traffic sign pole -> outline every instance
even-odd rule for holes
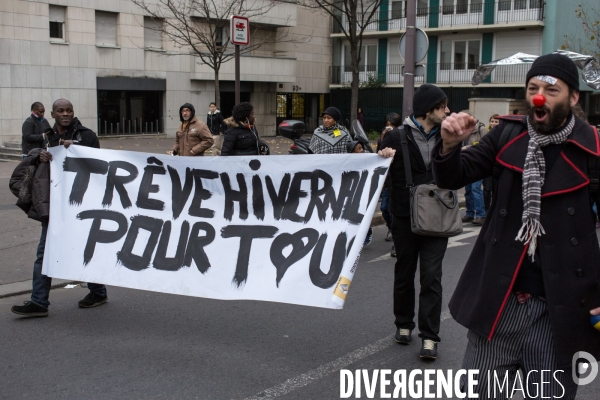
[[[240,92],[240,50],[239,45],[235,45],[235,103],[236,105],[240,103],[241,99]]]
[[[403,120],[413,113],[413,103],[412,105],[414,90],[415,55],[415,38],[416,16],[416,0],[407,0],[407,15],[405,63],[404,72],[403,105]]]
[[[241,100],[240,89],[240,45],[248,45],[250,41],[249,21],[247,17],[239,16],[230,16],[230,38],[231,42],[235,47],[235,103],[239,104]]]

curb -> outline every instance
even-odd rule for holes
[[[1,285],[0,286],[0,298],[5,298],[33,292],[32,291],[32,280],[28,280],[26,281],[17,282]],[[61,288],[68,284],[77,284],[81,283],[80,281],[68,280],[57,279],[53,279],[53,284],[51,285],[51,289]]]
[[[99,141],[100,140],[109,139],[118,139],[139,138],[143,138],[141,139],[150,138],[166,138],[169,136],[165,133],[159,133],[157,134],[148,134],[126,135],[114,135],[98,136]]]

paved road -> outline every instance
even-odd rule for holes
[[[394,344],[392,337],[394,331],[391,301],[393,262],[388,256],[389,243],[384,241],[385,230],[380,226],[375,229],[373,244],[364,249],[344,310],[329,310],[276,303],[245,301],[220,301],[109,287],[109,304],[93,309],[79,309],[75,303],[87,293],[82,287],[52,290],[50,317],[41,319],[20,319],[9,311],[11,305],[20,303],[29,297],[24,295],[0,299],[0,398],[12,399],[19,398],[152,398],[245,399],[249,398],[326,399],[340,398],[340,369],[416,369],[459,369],[466,341],[465,329],[454,322],[444,311],[438,361],[424,364],[418,357],[418,342],[406,347]],[[472,246],[475,230],[453,239],[444,263],[444,310]],[[600,399],[600,378],[592,385],[582,388],[578,399]]]

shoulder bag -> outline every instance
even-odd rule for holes
[[[453,190],[441,189],[432,182],[418,185],[414,185],[413,181],[408,148],[407,127],[403,125],[403,129],[399,129],[400,133],[400,140],[406,176],[406,185],[409,190],[410,206],[411,228],[412,232],[416,234],[426,236],[449,237],[455,236],[463,232],[462,222],[459,211],[457,192]]]

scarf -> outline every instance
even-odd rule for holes
[[[560,144],[565,142],[571,133],[576,119],[571,115],[570,120],[563,129],[558,132],[551,134],[541,134],[535,131],[527,118],[528,131],[530,138],[523,173],[523,209],[522,220],[523,224],[515,240],[521,241],[525,244],[529,243],[528,255],[531,255],[533,261],[537,245],[537,237],[546,234],[541,224],[541,189],[544,183],[545,175],[545,162],[544,155],[541,148],[551,144]]]
[[[316,154],[332,154],[345,153],[347,152],[346,143],[350,141],[350,135],[347,129],[343,125],[337,124],[327,128],[322,125],[315,129],[309,147],[312,152]],[[336,131],[340,132],[336,137]]]

